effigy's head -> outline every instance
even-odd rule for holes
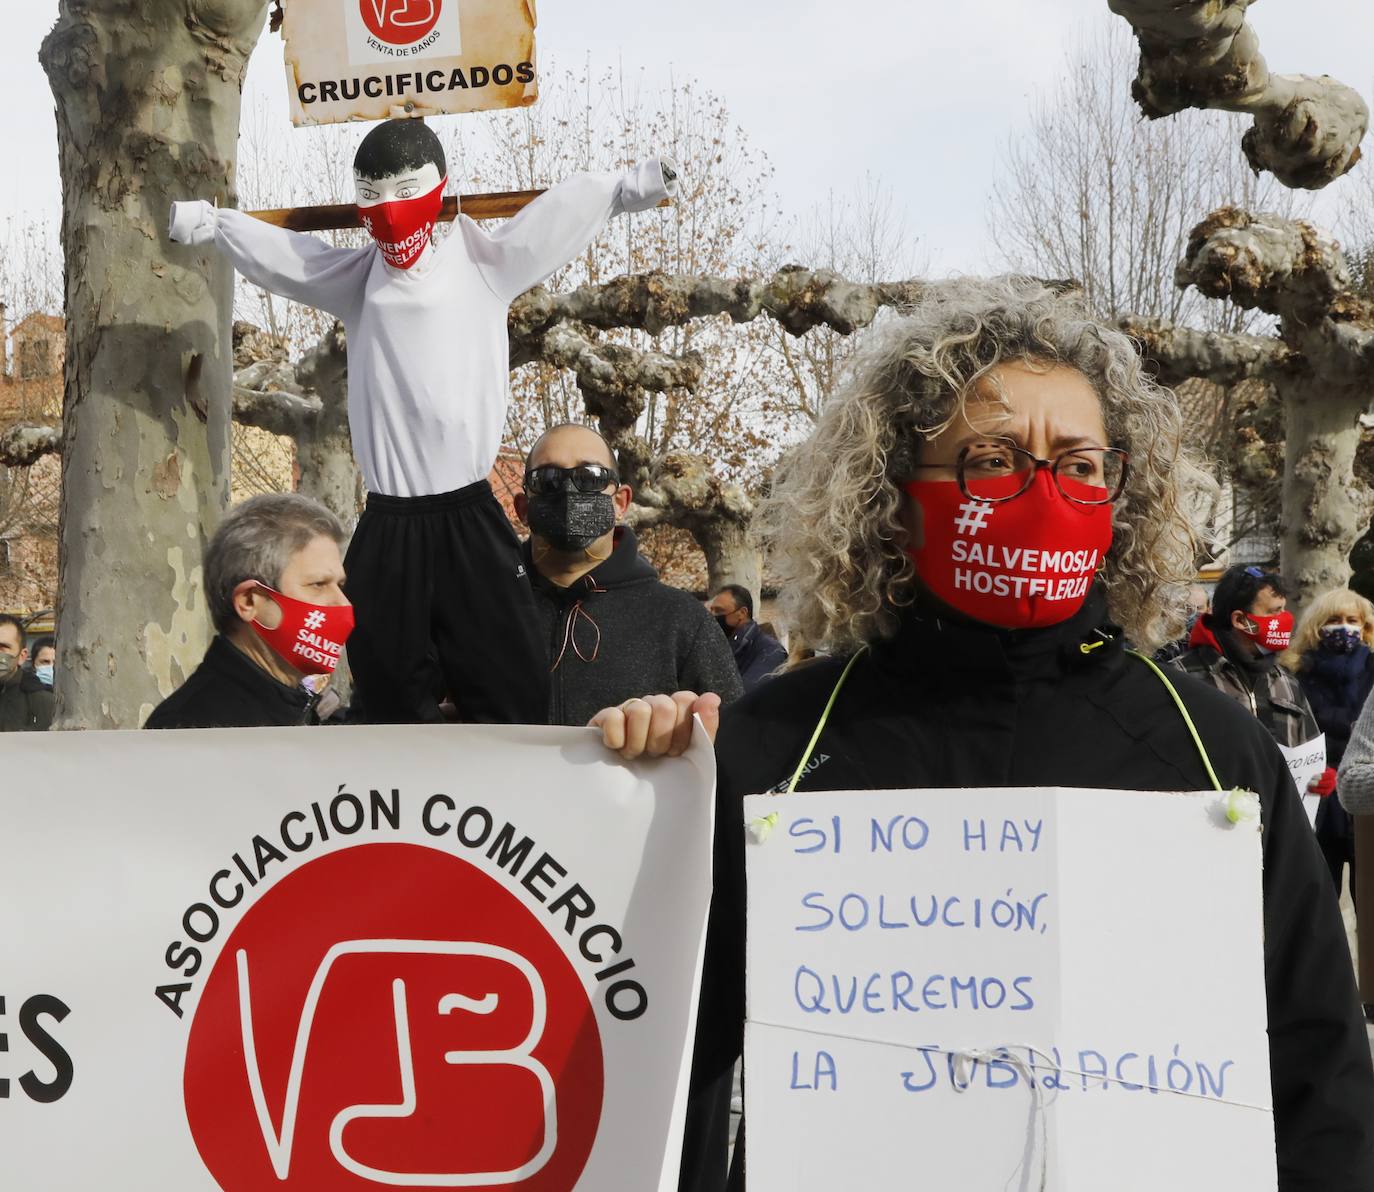
[[[419,119],[397,119],[384,122],[373,128],[360,144],[354,159],[355,199],[361,223],[372,235],[388,264],[406,270],[418,261],[429,244],[442,203],[447,174],[445,154],[437,135]]]

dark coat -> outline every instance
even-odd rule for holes
[[[55,690],[42,682],[32,670],[25,670],[23,684],[29,698],[30,708],[34,718],[33,727],[40,732],[50,730],[55,713]]]
[[[187,681],[152,712],[144,726],[148,729],[166,729],[297,726],[318,722],[313,713],[314,698],[302,687],[283,684],[252,661],[226,638],[217,635],[212,641],[201,664]]]
[[[1354,725],[1374,685],[1374,652],[1362,644],[1351,654],[1335,654],[1316,648],[1303,655],[1298,672],[1298,678],[1319,727],[1326,736],[1327,766],[1338,768]],[[1315,825],[1319,839],[1354,841],[1354,821],[1339,800],[1339,789],[1321,800]]]
[[[772,675],[787,659],[787,651],[777,640],[762,630],[756,621],[751,620],[737,631],[731,640],[731,647],[746,692],[751,690]]]
[[[1320,730],[1299,681],[1279,663],[1276,655],[1269,656],[1262,666],[1246,665],[1228,652],[1212,628],[1210,614],[1204,614],[1195,625],[1189,643],[1190,649],[1173,661],[1172,665],[1222,691],[1242,705],[1266,727],[1278,743],[1291,748],[1317,737]]]
[[[612,555],[568,588],[559,587],[543,577],[532,561],[529,542],[523,546],[550,668],[549,724],[583,726],[599,711],[634,697],[685,690],[716,693],[728,704],[744,692],[727,639],[701,603],[689,594],[661,583],[654,568],[639,554],[632,529],[618,528]]]
[[[44,731],[50,728],[54,713],[55,699],[53,691],[44,684],[30,671],[21,669],[14,680],[0,686],[0,732],[17,731]]]
[[[1160,680],[1141,661],[1125,656],[1120,633],[1104,623],[1105,602],[1095,592],[1077,617],[1050,630],[1006,632],[944,622],[908,611],[896,639],[876,646],[856,662],[800,784],[801,790],[1045,786],[1174,791],[1212,788],[1183,718]],[[1265,969],[1277,1154],[1282,1192],[1365,1192],[1374,1186],[1374,1074],[1345,935],[1326,867],[1276,744],[1257,721],[1227,696],[1183,674],[1172,680],[1203,738],[1222,785],[1256,791],[1262,804]],[[683,1160],[684,1190],[714,1192],[724,1187],[731,1068],[741,1049],[744,1012],[744,873],[741,796],[785,787],[836,684],[844,659],[824,658],[766,683],[726,712],[719,734],[715,882]]]

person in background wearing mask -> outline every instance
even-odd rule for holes
[[[1262,822],[1265,980],[1279,1186],[1283,1191],[1366,1192],[1374,1183],[1374,1072],[1337,904],[1283,756],[1256,719],[1209,686],[1126,653],[1126,637],[1148,650],[1173,637],[1183,622],[1197,547],[1187,497],[1205,479],[1182,447],[1182,419],[1176,399],[1145,375],[1132,340],[1093,317],[1082,300],[1025,278],[959,279],[928,285],[914,309],[871,330],[808,440],[786,454],[760,514],[788,623],[822,656],[761,686],[722,713],[719,732],[714,886],[679,1188],[715,1192],[725,1187],[731,1074],[742,1045],[745,979],[745,878],[742,796],[766,791],[1060,786],[1163,791],[1195,790],[1239,787],[1259,794]],[[594,719],[608,747],[642,742],[645,708],[605,708]],[[743,1139],[736,1146],[729,1187],[743,1188]],[[1102,848],[1133,848],[1133,842],[1102,840]]]
[[[16,617],[0,613],[0,731],[45,731],[51,726],[54,708],[53,690],[44,686],[25,665],[29,658],[23,625]]]
[[[55,712],[55,638],[49,634],[34,641],[31,647],[31,660],[29,671],[41,686],[42,690],[35,693],[39,707],[38,726],[45,730],[49,729]]]
[[[55,657],[56,659],[55,638],[50,635],[38,639],[31,645],[31,670],[48,689],[54,688]]]
[[[730,642],[733,654],[746,691],[752,690],[787,662],[788,652],[776,639],[764,632],[753,618],[753,598],[747,587],[732,584],[724,587],[715,595],[707,607]]]
[[[1345,866],[1350,870],[1349,887],[1353,900],[1356,886],[1355,822],[1342,803],[1336,777],[1354,725],[1374,685],[1374,604],[1351,589],[1339,589],[1320,596],[1306,609],[1289,651],[1282,656],[1282,663],[1295,672],[1321,731],[1325,734],[1328,769],[1310,789],[1323,797],[1315,821],[1316,834],[1339,897]]]
[[[1282,577],[1256,567],[1237,564],[1223,573],[1212,596],[1212,611],[1199,617],[1192,630],[1189,650],[1171,664],[1226,693],[1254,715],[1279,744],[1292,747],[1316,738],[1320,730],[1297,678],[1278,664],[1280,655],[1290,647],[1294,618],[1287,609],[1286,586]]]
[[[545,668],[517,538],[487,481],[500,449],[509,398],[508,310],[513,300],[576,258],[616,216],[648,210],[678,192],[673,163],[655,155],[627,171],[576,174],[556,184],[509,221],[487,228],[460,214],[447,238],[434,239],[450,171],[441,141],[422,120],[405,118],[380,122],[359,142],[352,180],[359,219],[372,238],[364,248],[334,247],[313,236],[276,228],[243,213],[203,201],[173,204],[170,236],[175,243],[215,245],[248,282],[341,319],[346,331],[349,421],[353,450],[369,496],[348,552],[349,597],[357,606],[359,627],[349,650],[357,716],[373,723],[441,722],[440,697],[446,689],[464,721],[539,724],[546,713]]]
[[[1159,663],[1173,662],[1191,649],[1189,644],[1193,630],[1200,617],[1210,611],[1210,597],[1205,588],[1195,583],[1189,591],[1189,603],[1190,609],[1184,633],[1180,636],[1155,652],[1152,659]]]
[[[591,427],[571,424],[554,427],[539,439],[527,458],[523,490],[515,499],[517,513],[531,530],[523,551],[530,574],[549,673],[548,723],[583,726],[600,708],[660,692],[714,693],[727,704],[743,693],[730,648],[703,606],[689,594],[660,583],[654,568],[639,554],[633,529],[620,524],[633,496],[630,487],[620,483],[611,448]]]
[[[229,512],[207,547],[204,566],[207,601],[216,633],[197,671],[154,710],[143,727],[153,729],[318,725],[338,710],[338,699],[322,680],[333,674],[354,623],[353,609],[343,593],[344,572],[340,550],[346,534],[337,518],[319,503],[298,494],[265,494],[248,499]]]

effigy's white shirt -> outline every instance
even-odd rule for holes
[[[509,398],[508,307],[513,300],[581,253],[614,215],[653,207],[671,193],[656,157],[623,174],[579,174],[566,179],[492,233],[461,214],[452,233],[408,271],[388,267],[374,243],[359,249],[334,248],[314,237],[277,228],[235,210],[214,208],[207,203],[174,203],[171,239],[195,244],[213,240],[246,279],[277,294],[330,313],[342,321],[347,335],[348,409],[355,459],[369,492],[409,497],[448,492],[487,478],[499,452]]]

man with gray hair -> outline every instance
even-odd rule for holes
[[[230,511],[209,544],[204,567],[207,601],[216,632],[202,663],[185,683],[154,710],[144,727],[148,729],[314,725],[329,717],[327,685],[353,626],[353,610],[343,592],[344,573],[340,548],[346,535],[338,519],[319,503],[297,494],[266,494],[249,499]]]

